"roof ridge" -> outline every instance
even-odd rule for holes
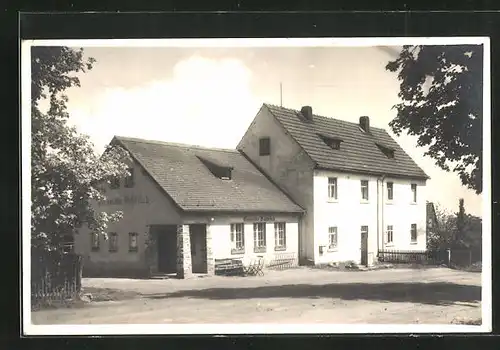
[[[333,117],[330,117],[313,113],[313,117],[318,118],[322,118],[328,120],[333,120],[344,123],[351,124],[359,127],[359,123],[348,121],[346,120]],[[300,110],[295,109],[276,105],[268,103],[263,104],[267,107],[271,107],[276,109],[280,109],[290,111],[292,111],[296,113],[300,113]],[[385,131],[386,129],[381,127],[373,126],[370,125],[370,128],[373,129],[379,130],[383,130]]]
[[[198,145],[183,143],[155,140],[144,139],[132,137],[123,136],[115,135],[114,138],[121,141],[127,141],[143,143],[161,145],[176,147],[181,148],[193,148],[203,150],[219,151],[235,153],[239,152],[235,149],[224,148],[210,147]]]

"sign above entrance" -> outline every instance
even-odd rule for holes
[[[275,217],[273,216],[246,216],[242,219],[247,222],[262,222],[275,221]]]
[[[147,196],[139,195],[130,195],[128,196],[118,197],[104,200],[99,202],[99,206],[108,205],[113,205],[134,204],[148,204],[149,200]]]

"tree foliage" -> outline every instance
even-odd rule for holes
[[[482,193],[482,144],[483,98],[483,46],[477,45],[443,46],[404,46],[397,59],[388,63],[385,68],[392,72],[397,72],[400,83],[400,103],[394,106],[398,115],[389,124],[395,134],[400,135],[402,131],[418,136],[417,146],[429,146],[425,154],[433,158],[438,166],[447,171],[456,172],[464,185],[478,193]]]
[[[91,70],[95,60],[91,58],[85,61],[83,57],[83,49],[76,50],[68,47],[39,47],[31,48],[31,180],[32,218],[31,222],[32,246],[46,250],[56,250],[60,248],[65,236],[73,234],[77,228],[86,223],[91,230],[105,234],[107,223],[120,219],[122,214],[118,212],[111,213],[95,211],[93,204],[97,201],[105,198],[101,184],[112,176],[126,176],[128,172],[126,164],[129,156],[124,150],[116,146],[108,147],[102,156],[97,155],[88,136],[78,133],[76,129],[68,124],[69,115],[66,104],[69,100],[64,93],[68,88],[81,86],[77,74]],[[41,104],[49,102],[47,110],[42,110]]]
[[[431,230],[427,236],[427,246],[431,249],[477,249],[481,250],[482,244],[482,219],[476,216],[466,213],[463,200],[462,198],[459,202],[459,211],[455,213],[449,212],[438,205],[435,210],[436,212],[437,227]]]

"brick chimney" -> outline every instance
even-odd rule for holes
[[[362,130],[367,133],[371,132],[370,131],[370,124],[369,117],[367,116],[361,116],[359,119],[359,125]]]
[[[306,120],[311,121],[313,120],[312,107],[310,106],[303,106],[301,109],[301,113]]]

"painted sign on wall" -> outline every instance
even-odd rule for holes
[[[273,216],[246,216],[242,219],[247,222],[264,222],[275,221],[275,217]]]
[[[135,204],[149,204],[149,200],[147,196],[139,195],[127,195],[127,196],[111,198],[98,202],[99,206],[108,205],[114,205]]]

